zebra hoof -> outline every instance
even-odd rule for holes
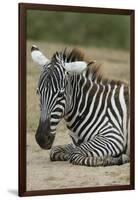
[[[122,154],[122,164],[128,163],[130,160],[129,156],[125,154]]]

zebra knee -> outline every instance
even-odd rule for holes
[[[69,160],[69,156],[63,153],[55,153],[51,155],[50,156],[50,160],[53,161],[68,161]]]
[[[53,161],[65,161],[69,160],[69,155],[65,150],[63,146],[55,146],[54,148],[53,146],[50,152],[50,160]]]
[[[53,152],[51,153],[50,154],[50,160],[53,161],[65,161],[69,160],[69,155],[66,154],[62,152]]]
[[[81,151],[81,150],[78,146],[70,155],[70,159],[69,160],[71,164],[76,165],[81,165],[90,166],[89,158],[85,152]]]
[[[70,159],[69,160],[71,164],[76,165],[84,165],[84,160],[85,160],[84,156],[77,154],[72,154],[71,156],[70,154]]]

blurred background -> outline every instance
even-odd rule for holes
[[[27,10],[27,39],[52,42],[78,45],[89,46],[94,46],[112,48],[129,49],[129,45],[130,41],[129,39],[130,35],[130,17],[126,15],[121,15],[99,14],[94,14],[66,12],[38,11],[40,10]]]
[[[101,70],[104,76],[113,79],[118,79],[129,82],[129,72],[130,68],[129,64],[130,60],[129,45],[130,47],[130,16],[126,15],[120,15],[116,14],[112,15],[108,14],[78,13],[72,12],[58,12],[42,10],[32,10],[28,9],[27,12],[27,52],[27,95],[27,99],[29,112],[27,112],[28,120],[28,130],[36,130],[39,117],[39,103],[36,95],[36,91],[39,75],[41,72],[40,68],[34,64],[31,58],[30,51],[32,44],[37,45],[44,54],[49,58],[57,51],[63,51],[66,47],[69,49],[76,47],[80,48],[84,53],[88,59],[97,61],[97,63],[101,64]]]

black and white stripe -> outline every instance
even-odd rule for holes
[[[70,131],[70,135],[73,141],[73,145],[69,144],[69,145],[53,147],[50,154],[51,161],[62,160],[70,160],[71,163],[80,165],[93,166],[121,164],[129,161],[129,159],[126,154],[127,142],[128,132],[127,134],[128,118],[128,87],[125,83],[114,81],[105,80],[98,75],[96,68],[88,69],[80,74],[70,74],[65,70],[64,65],[65,62],[71,62],[79,59],[72,53],[67,55],[64,51],[64,53],[56,53],[41,74],[38,86],[38,91],[40,95],[41,109],[42,115],[44,118],[49,115],[51,124],[51,133],[55,134],[57,126],[62,117],[66,120],[67,126]]]

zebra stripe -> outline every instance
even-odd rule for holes
[[[70,160],[71,164],[76,164],[89,166],[93,166],[121,164],[129,161],[129,159],[126,155],[127,135],[127,123],[128,117],[127,113],[128,91],[128,86],[121,82],[111,81],[102,79],[97,73],[97,68],[88,69],[81,74],[68,74],[64,68],[65,62],[79,61],[82,60],[81,56],[72,54],[68,54],[64,53],[55,53],[48,65],[44,67],[44,70],[40,76],[38,87],[39,93],[40,95],[41,111],[43,120],[49,115],[51,126],[50,124],[51,133],[55,134],[58,123],[64,117],[68,128],[71,132],[69,134],[73,141],[74,145],[69,145],[53,147],[50,153],[50,158],[52,161],[61,160]]]

